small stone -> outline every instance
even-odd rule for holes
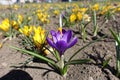
[[[7,62],[6,64],[5,62],[1,64],[2,66],[6,67],[7,66]]]
[[[93,80],[93,77],[89,77],[89,79],[87,80]]]

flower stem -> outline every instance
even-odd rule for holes
[[[97,34],[98,28],[96,18],[96,13],[94,9],[93,14],[93,19],[94,29],[93,36],[96,36]]]
[[[82,37],[85,42],[86,39],[86,33],[85,28],[83,24],[81,24],[82,32]]]
[[[116,66],[117,74],[115,75],[119,76],[120,74],[120,47],[116,41],[116,56],[117,54]]]

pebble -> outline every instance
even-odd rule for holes
[[[0,64],[4,67],[7,67],[8,64],[4,62]]]
[[[93,80],[93,77],[89,77],[89,79],[87,80]]]

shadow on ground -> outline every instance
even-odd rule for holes
[[[11,71],[2,77],[1,76],[0,80],[33,80],[33,78],[26,72],[22,70],[11,70]]]

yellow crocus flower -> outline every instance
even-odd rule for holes
[[[38,19],[40,20],[43,16],[43,14],[41,13],[37,13]]]
[[[92,6],[92,10],[98,11],[99,9],[99,4],[98,3]]]
[[[103,15],[104,14],[111,9],[115,8],[112,6],[106,5],[108,6],[103,6],[101,11],[100,14]]]
[[[55,10],[53,13],[56,15],[59,15],[59,10]]]
[[[82,19],[82,13],[78,12],[77,15],[78,20],[81,21]]]
[[[7,19],[4,19],[0,25],[0,29],[6,32],[9,30],[10,26],[9,19],[5,18]]]
[[[83,14],[89,9],[87,8],[80,8],[79,11]]]
[[[33,29],[34,29],[34,33],[40,33],[42,30],[41,26],[37,26],[39,27],[34,26]]]
[[[43,30],[40,26],[36,27],[38,28],[34,27],[34,34],[33,38],[35,45],[39,48],[43,47],[42,46],[45,42],[46,37],[45,36],[45,30]]]
[[[23,29],[19,29],[20,32],[27,36],[29,36],[32,31],[33,26],[32,28],[32,26],[28,27],[30,26],[24,26],[24,28]]]
[[[23,15],[20,15],[19,13],[18,18],[18,22],[20,25],[23,21]]]
[[[75,14],[73,12],[70,17],[70,21],[71,23],[75,22],[75,21],[77,18]]]
[[[41,18],[41,22],[45,24],[50,22],[49,21],[49,20],[45,18]]]
[[[12,23],[12,27],[17,30],[19,27],[17,22],[13,20]]]
[[[100,13],[101,15],[106,14],[104,13],[108,11],[106,10],[108,10],[106,6],[103,6],[101,12]]]
[[[46,13],[44,13],[43,18],[48,18],[50,16]]]

